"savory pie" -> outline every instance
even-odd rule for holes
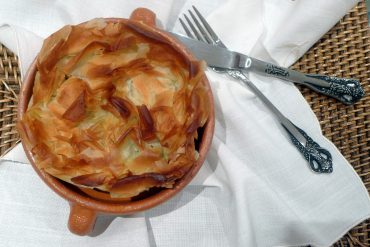
[[[198,153],[195,148],[197,129],[206,123],[209,113],[209,102],[204,81],[204,64],[196,61],[190,61],[174,48],[165,42],[152,37],[149,33],[139,32],[137,26],[126,20],[95,19],[75,26],[66,26],[46,39],[37,59],[37,71],[34,82],[33,95],[27,111],[19,122],[18,127],[25,145],[31,152],[38,168],[62,180],[80,187],[108,192],[112,198],[131,198],[153,187],[171,188],[177,180],[182,178],[197,160]]]

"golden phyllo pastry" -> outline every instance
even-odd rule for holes
[[[203,79],[203,64],[195,61],[190,62],[179,52],[164,41],[150,35],[140,29],[144,24],[130,22],[126,20],[114,20],[97,19],[75,26],[66,26],[46,39],[37,60],[37,68],[31,101],[27,111],[19,123],[19,130],[28,149],[32,151],[33,157],[38,168],[62,180],[80,187],[100,190],[110,193],[111,197],[131,198],[153,187],[171,188],[177,180],[182,178],[197,160],[197,152],[195,148],[197,129],[205,124],[209,113],[209,103]]]

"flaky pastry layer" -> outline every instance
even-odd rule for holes
[[[209,101],[203,79],[203,64],[195,61],[190,61],[164,41],[152,37],[148,31],[137,31],[146,25],[125,20],[116,21],[101,19],[95,19],[77,26],[66,26],[46,39],[37,60],[37,71],[34,83],[32,99],[27,111],[19,122],[18,127],[24,143],[32,153],[37,167],[58,178],[74,185],[109,192],[112,197],[131,198],[153,187],[162,187],[171,188],[192,166],[197,158],[194,141],[197,136],[197,129],[205,124],[209,113]]]

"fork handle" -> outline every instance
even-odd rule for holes
[[[302,84],[318,92],[329,96],[335,98],[339,100],[345,104],[349,105],[353,104],[359,100],[364,96],[364,91],[360,84],[358,80],[352,79],[334,77],[322,75],[314,74],[306,74],[290,69],[282,67],[253,58],[249,57],[250,62],[245,63],[250,66],[244,69],[250,70],[266,76],[274,77]]]
[[[308,162],[311,168],[314,172],[321,173],[332,173],[333,171],[332,157],[329,151],[322,147],[317,143],[309,136],[308,136],[306,132],[301,129],[288,120],[281,123],[289,135],[292,142],[301,153]],[[304,146],[297,138],[292,129],[299,132],[307,140]]]
[[[242,81],[245,85],[249,87],[254,94],[267,106],[267,108],[273,112],[281,124],[287,132],[291,140],[294,145],[304,157],[308,162],[311,168],[314,172],[321,173],[331,173],[333,170],[332,157],[329,151],[322,147],[317,143],[304,131],[295,125],[281,113],[263,93],[245,76],[245,74],[238,70],[227,70],[227,74],[234,78]]]

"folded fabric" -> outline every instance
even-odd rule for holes
[[[334,145],[322,135],[318,121],[305,100],[293,84],[252,74],[250,78],[261,91],[293,122],[304,130],[323,147],[329,150],[333,156],[334,172],[330,174],[315,174],[310,170],[306,161],[293,145],[274,116],[251,91],[234,80],[208,70],[207,75],[212,87],[215,102],[216,128],[211,150],[205,163],[197,176],[186,189],[168,202],[141,214],[114,218],[100,217],[92,237],[78,237],[68,232],[66,224],[69,208],[67,203],[43,184],[26,160],[22,149],[19,145],[0,162],[0,220],[0,244],[7,246],[76,246],[83,244],[94,246],[300,246],[304,245],[329,246],[354,226],[370,216],[370,202],[368,193],[357,174]],[[176,18],[194,4],[202,12],[223,41],[231,49],[250,54],[258,58],[289,66],[301,56],[351,8],[358,2],[350,0],[306,1],[243,0],[215,1],[113,1],[59,1],[48,5],[41,1],[26,1],[16,0],[3,3],[0,13],[0,41],[19,54],[23,76],[36,55],[43,39],[64,25],[78,23],[96,17],[127,17],[137,7],[148,7],[157,13],[158,20],[163,28],[182,33]]]

